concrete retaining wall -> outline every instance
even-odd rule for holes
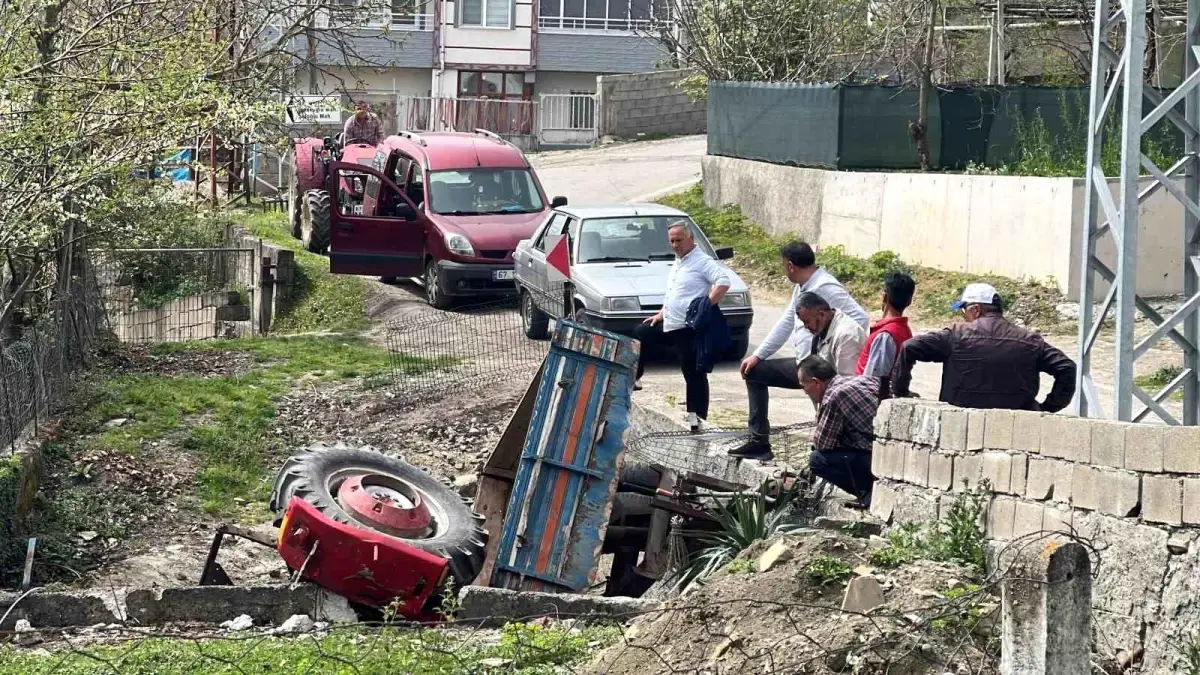
[[[707,126],[707,107],[704,101],[695,102],[677,86],[678,82],[692,73],[689,69],[615,75],[597,76],[598,106],[597,135],[619,138],[636,138],[641,134],[665,134],[672,135],[705,133]]]
[[[296,297],[295,282],[295,253],[291,250],[253,236],[244,228],[231,225],[227,231],[226,240],[230,247],[254,249],[258,251],[254,259],[237,266],[237,282],[259,289],[254,295],[252,310],[255,314],[260,332],[268,333],[275,316],[290,309]],[[261,267],[264,259],[268,260],[270,278],[264,280]]]
[[[883,402],[875,421],[876,441],[871,466],[879,479],[873,498],[871,513],[892,524],[936,518],[954,499],[956,493],[987,480],[993,493],[986,515],[986,536],[996,545],[1036,532],[1072,532],[1095,543],[1100,560],[1094,585],[1095,627],[1099,648],[1106,651],[1146,649],[1147,672],[1173,672],[1174,649],[1167,643],[1200,628],[1200,600],[1191,588],[1200,570],[1200,428],[1132,424],[1022,411],[961,409],[939,404],[902,399]]]
[[[711,207],[738,203],[746,215],[776,235],[793,234],[824,246],[840,245],[853,255],[865,257],[881,250],[890,250],[909,261],[934,268],[978,274],[988,273],[1048,282],[1073,299],[1079,295],[1080,247],[1085,187],[1080,179],[980,175],[862,172],[841,172],[795,167],[710,155],[702,160],[706,200]],[[1138,293],[1150,296],[1175,295],[1183,291],[1182,247],[1183,206],[1162,189],[1142,204],[1139,234]],[[1115,259],[1111,234],[1098,243],[1098,255],[1112,267]]]

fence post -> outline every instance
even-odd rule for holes
[[[259,292],[256,297],[259,323],[259,334],[268,334],[272,317],[272,309],[274,305],[274,286],[273,265],[270,256],[263,255],[261,259]]]
[[[1001,584],[1002,606],[1002,634],[1001,675],[1089,675],[1091,671],[1091,569],[1087,548],[1076,542],[1061,543],[1051,542],[1042,549],[1021,551]]]

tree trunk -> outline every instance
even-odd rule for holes
[[[917,121],[909,130],[917,144],[919,166],[922,171],[927,171],[931,170],[930,151],[928,137],[928,112],[930,99],[933,94],[932,76],[935,33],[939,0],[930,0],[929,15],[925,41],[925,48],[920,73],[918,108]]]

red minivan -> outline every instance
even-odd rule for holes
[[[327,182],[338,186],[342,172],[366,177],[361,207],[340,201],[337,191],[332,192],[329,253],[331,273],[380,276],[386,281],[411,277],[423,285],[428,303],[443,310],[461,298],[516,294],[512,254],[519,240],[528,239],[552,208],[567,203],[563,197],[548,200],[537,176],[520,149],[492,132],[477,130],[473,132],[402,132],[381,142],[371,164],[339,162],[330,165]]]

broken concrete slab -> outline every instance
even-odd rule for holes
[[[885,603],[881,586],[873,576],[860,576],[851,580],[847,586],[842,605],[842,611],[864,614]]]
[[[317,619],[338,623],[358,622],[359,618],[345,598],[329,593],[314,585],[304,584],[292,589],[288,586],[237,587],[233,586],[206,586],[130,591],[126,598],[128,619],[144,624],[157,624],[175,622],[220,623],[240,614],[248,614],[256,625],[279,625],[298,613]]]
[[[792,558],[793,554],[791,549],[785,541],[781,539],[774,542],[759,558],[757,562],[757,571],[760,573],[768,571],[780,562],[784,562]]]
[[[0,593],[0,616],[8,611],[8,618],[0,626],[0,630],[13,630],[19,621],[25,621],[33,626],[44,628],[53,628],[71,626],[90,626],[99,623],[109,623],[124,620],[119,614],[119,595],[114,599],[114,593],[109,591],[75,592],[47,592],[39,589],[22,599],[9,613],[9,608],[20,598],[20,593]]]
[[[620,620],[628,620],[643,614],[660,609],[662,605],[657,601],[623,597],[611,597],[519,591],[498,588],[467,586],[461,590],[458,597],[459,607],[454,618],[459,621],[478,622],[484,626],[501,626],[512,621],[521,621],[542,617]]]

